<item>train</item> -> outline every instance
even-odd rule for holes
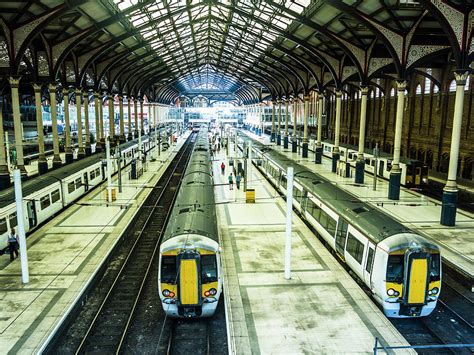
[[[206,130],[198,131],[194,148],[184,175],[160,245],[158,279],[158,291],[164,311],[169,316],[175,318],[192,318],[209,317],[214,314],[222,291],[222,284],[220,254],[220,247],[215,206],[212,171],[212,161],[209,150],[210,147]]]
[[[441,256],[439,247],[422,236],[404,226],[389,215],[358,199],[333,183],[258,141],[252,139],[253,162],[257,167],[276,187],[283,194],[287,194],[287,168],[291,165],[294,169],[293,201],[294,207],[300,214],[317,232],[337,256],[370,290],[375,300],[382,308],[386,317],[403,318],[428,316],[435,309],[441,289]],[[252,140],[247,136],[241,136],[245,142]]]
[[[23,203],[25,234],[30,232],[84,195],[92,188],[98,185],[107,178],[106,170],[107,168],[102,155],[94,155],[61,167],[34,178],[22,182],[23,198]],[[0,250],[2,254],[6,251],[8,244],[8,236],[11,229],[18,225],[16,201],[13,186],[0,192]],[[122,166],[128,165],[138,154],[138,140],[134,140],[121,145]],[[118,171],[117,160],[112,159],[112,174]],[[143,142],[145,149],[149,145],[148,137],[144,135]],[[112,156],[114,156],[114,148],[111,149]]]
[[[428,166],[419,160],[400,158],[401,180],[400,184],[406,187],[420,187],[428,184]],[[384,153],[382,153],[377,159],[377,175],[382,177],[388,180],[390,176],[390,172],[392,164],[392,157]],[[358,149],[352,146],[348,146],[343,144],[340,147],[339,155],[341,160],[347,160],[355,169],[358,153]],[[365,171],[374,175],[375,169],[375,158],[373,153],[364,152],[365,166]],[[334,147],[334,143],[330,141],[322,141],[323,155],[331,159]]]

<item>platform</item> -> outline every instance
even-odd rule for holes
[[[323,159],[321,164],[314,164],[314,153],[310,152],[308,158],[302,158],[298,153],[292,153],[290,149],[285,149],[281,146],[274,145],[273,147],[301,164],[329,179],[339,186],[366,202],[396,218],[401,223],[422,235],[433,242],[439,245],[442,251],[442,257],[453,267],[470,279],[474,280],[474,214],[458,209],[456,217],[456,226],[452,227],[443,226],[439,223],[441,214],[441,202],[409,189],[401,188],[399,201],[388,200],[388,181],[378,177],[376,191],[373,191],[373,175],[365,173],[364,185],[354,184],[355,171],[352,167],[352,177],[346,178],[331,172],[332,162],[327,158]],[[248,135],[266,144],[270,144],[269,137],[257,136],[247,131],[243,131]]]
[[[379,309],[299,218],[293,213],[292,280],[285,280],[283,268],[286,218],[285,203],[254,166],[248,181],[250,187],[256,190],[256,204],[246,204],[242,184],[240,190],[230,190],[227,181],[230,166],[225,158],[225,151],[221,150],[214,163],[215,191],[221,243],[223,247],[224,287],[229,325],[230,343],[236,354],[300,354],[371,353],[375,337],[379,337],[387,345],[409,345]],[[220,165],[223,160],[226,165],[226,175],[221,174]]]
[[[0,297],[2,304],[0,308],[0,353],[19,354],[31,354],[38,353],[53,331],[67,314],[94,275],[99,266],[110,252],[141,204],[152,190],[145,186],[154,186],[185,139],[180,139],[177,144],[161,154],[160,158],[154,162],[148,162],[148,170],[137,180],[128,180],[128,168],[122,173],[123,192],[118,194],[116,201],[108,205],[105,200],[106,183],[94,190],[75,204],[32,233],[27,240],[30,278],[29,284],[22,284],[21,277],[20,258],[10,262],[8,254],[0,258]],[[120,207],[127,205],[127,210]]]

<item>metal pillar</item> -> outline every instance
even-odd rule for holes
[[[281,144],[281,118],[282,104],[282,100],[278,100],[278,109],[279,107],[278,116],[277,134],[277,145],[280,146]]]
[[[76,101],[77,121],[78,146],[78,150],[77,159],[81,159],[85,157],[85,152],[83,144],[82,120],[81,107],[81,89],[76,89],[75,92]]]
[[[123,100],[123,95],[119,95],[119,137],[120,143],[124,143],[126,141],[125,137],[124,126],[124,119]]]
[[[270,142],[275,142],[275,102],[272,102],[272,120],[271,131],[271,135]]]
[[[304,98],[304,102],[303,125],[303,138],[302,153],[302,157],[307,159],[308,155],[308,124],[309,104],[310,96],[305,96]]]
[[[458,162],[460,145],[463,111],[465,88],[466,81],[469,75],[469,71],[460,71],[455,72],[456,84],[456,92],[454,112],[452,133],[449,164],[448,177],[447,182],[443,190],[442,204],[442,208],[440,220],[440,224],[447,226],[454,226],[456,221],[457,202],[458,198],[457,178]]]
[[[367,106],[368,91],[368,87],[364,86],[361,89],[361,105],[359,134],[359,138],[358,155],[356,163],[355,183],[362,184],[364,183],[365,161],[364,157],[365,139],[366,116]]]
[[[6,131],[4,134],[3,125],[3,104],[4,103],[0,102],[0,190],[10,187],[11,183],[9,169],[9,163],[7,166],[7,160],[9,157],[9,149],[5,149],[6,142],[5,138],[8,134]]]
[[[340,131],[341,111],[342,91],[340,90],[336,90],[336,106],[335,129],[335,141],[334,148],[332,154],[332,172],[336,172],[337,167],[337,163],[340,158],[340,151],[339,147]]]
[[[72,163],[73,159],[73,154],[71,146],[70,122],[69,111],[69,90],[68,88],[64,88],[62,89],[63,97],[63,103],[64,113],[65,127],[64,131],[65,139],[65,154],[66,164]]]
[[[110,137],[109,141],[112,146],[116,145],[115,144],[115,133],[114,112],[114,98],[112,93],[109,93],[107,97],[108,101],[109,121],[109,129],[108,136]]]
[[[53,161],[53,169],[62,166],[62,161],[59,152],[59,142],[57,122],[57,112],[56,89],[56,84],[50,84],[48,88],[50,96],[50,106],[52,126],[53,140],[53,154],[54,152]]]
[[[9,81],[11,89],[12,99],[12,103],[14,126],[15,146],[17,157],[17,169],[19,169],[23,178],[25,176],[28,175],[24,166],[23,149],[23,134],[21,122],[20,108],[19,95],[19,87],[20,77],[10,77]]]
[[[84,112],[85,132],[85,155],[89,157],[92,153],[90,137],[89,113],[89,92],[86,90],[83,95],[84,107]]]
[[[143,97],[140,101],[140,129],[141,135],[143,135],[145,134],[144,125],[144,102]]]
[[[285,121],[284,140],[284,149],[288,149],[289,142],[288,127],[289,121],[288,123],[289,107],[289,102],[288,98],[285,102]]]
[[[320,164],[322,163],[323,148],[322,147],[322,121],[324,98],[322,93],[318,93],[317,95],[318,101],[318,107],[317,128],[317,139],[315,151],[315,163]]]
[[[397,91],[398,89],[397,98],[396,125],[395,129],[394,150],[394,154],[391,171],[390,172],[389,185],[388,198],[392,200],[399,200],[400,189],[401,171],[399,164],[400,158],[401,139],[404,109],[405,91],[407,85],[407,81],[397,81]]]
[[[95,92],[93,93],[94,99],[95,119],[95,136],[96,146],[95,151],[97,152],[101,152],[102,150],[101,140],[100,129],[101,122],[100,117],[101,103],[100,105],[101,98],[99,101],[99,92]]]
[[[136,98],[132,101],[134,101],[134,115],[135,113],[134,121],[135,125],[134,130],[134,138],[136,138],[139,136],[138,125],[138,101]]]
[[[48,165],[47,160],[45,156],[44,137],[43,129],[42,108],[42,103],[41,94],[42,84],[33,84],[34,92],[35,96],[36,122],[37,126],[38,142],[39,155],[38,160],[38,172],[40,175],[46,173],[48,170]]]
[[[296,133],[297,129],[297,98],[295,98],[293,102],[293,123],[292,142],[292,153],[296,153],[297,151],[297,137]]]
[[[132,140],[133,138],[132,128],[131,126],[132,118],[131,111],[132,101],[130,95],[127,95],[128,116],[128,140]]]
[[[99,97],[99,122],[100,120],[99,127],[100,131],[99,133],[102,150],[106,149],[105,148],[105,139],[104,124],[103,105],[103,97],[101,94]]]

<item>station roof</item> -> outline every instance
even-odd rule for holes
[[[451,63],[458,69],[468,69],[473,56],[472,34],[474,14],[472,0],[203,0],[152,0],[67,0],[27,0],[21,1],[1,1],[0,70],[4,75],[21,75],[34,81],[58,81],[62,85],[79,86],[137,96],[148,95],[152,100],[168,103],[182,96],[219,91],[244,103],[258,102],[268,94],[274,99],[301,96],[314,89],[322,90],[350,85],[370,84],[379,76],[404,79],[411,71],[437,67]]]

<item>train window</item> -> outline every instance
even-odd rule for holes
[[[89,175],[90,175],[90,180],[93,180],[95,177],[95,170],[91,171]]]
[[[293,198],[300,203],[301,203],[302,197],[302,192],[295,186],[293,186]]]
[[[327,227],[329,216],[322,210],[320,210],[320,213],[319,222],[323,228],[327,229]]]
[[[437,281],[441,280],[440,279],[440,254],[433,254],[431,255],[430,266],[430,282]]]
[[[369,273],[371,273],[373,267],[374,253],[374,249],[370,248],[369,247],[367,260],[366,267],[366,271]]]
[[[68,192],[69,194],[75,191],[75,186],[74,182],[69,182],[68,185]]]
[[[40,198],[40,205],[42,210],[43,210],[49,207],[51,203],[49,194]]]
[[[287,180],[286,176],[283,176],[282,174],[281,181],[281,185],[284,186],[282,187],[286,189],[287,187]]]
[[[336,229],[336,222],[333,218],[328,215],[328,222],[327,227],[326,229],[331,236],[334,237]]]
[[[16,227],[17,225],[17,215],[15,211],[14,213],[10,214],[9,219],[10,224],[10,228]]]
[[[166,283],[175,284],[177,280],[176,256],[163,256],[162,258],[161,269],[161,281],[162,283]]]
[[[386,282],[389,282],[402,283],[403,279],[404,267],[404,256],[402,255],[389,255],[387,267]]]
[[[217,267],[216,256],[214,255],[202,255],[201,258],[201,283],[208,283],[217,281]]]
[[[100,175],[100,168],[96,168],[95,173],[96,177],[99,177]]]
[[[59,190],[56,190],[51,193],[51,197],[52,203],[54,203],[60,200],[60,194]]]
[[[6,218],[2,218],[1,220],[0,218],[0,233],[2,234],[8,231],[7,230]]]
[[[82,183],[81,178],[77,178],[75,181],[75,188],[77,189],[81,187],[82,185]]]
[[[316,221],[319,221],[321,210],[311,199],[308,199],[307,202],[306,211],[310,213]]]
[[[362,262],[364,247],[363,243],[361,242],[357,239],[350,233],[349,232],[346,246],[346,250],[360,265]]]

